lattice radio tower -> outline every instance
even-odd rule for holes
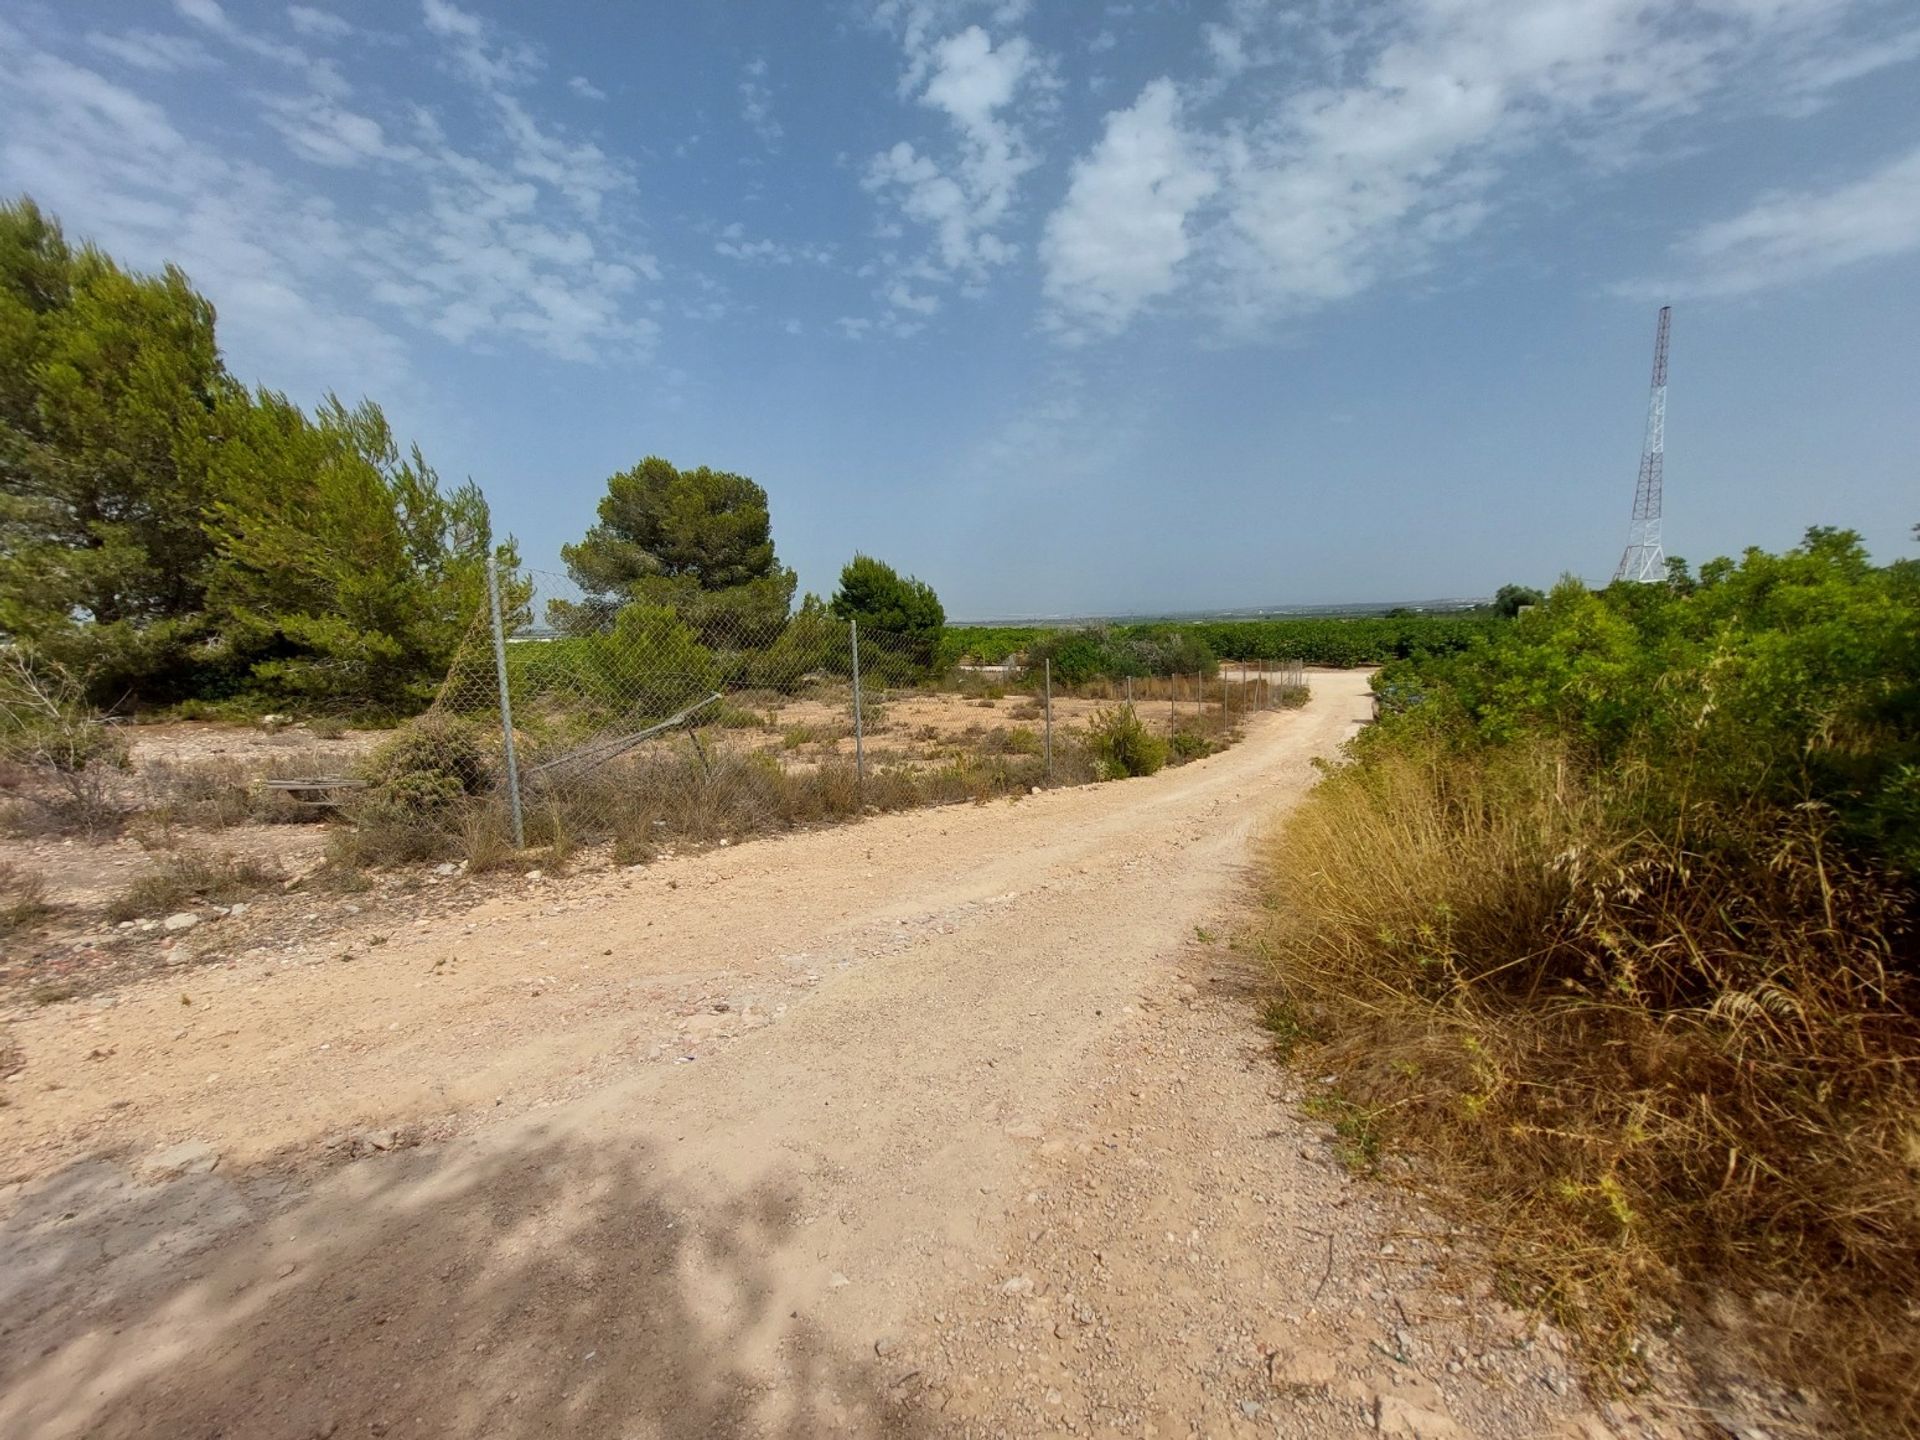
[[[1671,306],[1663,306],[1658,314],[1651,389],[1645,441],[1636,489],[1629,538],[1613,579],[1642,582],[1664,579],[1665,559],[1661,536],[1663,489],[1664,438],[1668,352]]]

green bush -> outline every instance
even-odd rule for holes
[[[460,718],[431,712],[409,723],[376,749],[365,764],[364,778],[408,809],[419,812],[450,805],[465,796],[483,793],[493,788],[495,777],[492,757],[478,725]]]
[[[1132,705],[1121,705],[1097,711],[1090,725],[1085,745],[1105,777],[1113,778],[1152,775],[1163,767],[1168,759],[1168,746],[1165,740],[1149,732]]]
[[[1276,999],[1309,1030],[1313,1069],[1330,1071],[1387,1143],[1421,1151],[1433,1183],[1485,1224],[1516,1283],[1618,1361],[1632,1336],[1684,1310],[1700,1291],[1754,1303],[1753,1339],[1794,1383],[1816,1390],[1858,1434],[1920,1434],[1919,1345],[1909,1298],[1920,1289],[1920,1210],[1912,1205],[1920,1044],[1920,566],[1871,566],[1856,535],[1817,528],[1795,550],[1675,569],[1667,584],[1620,584],[1594,593],[1573,580],[1458,651],[1408,656],[1375,677],[1383,713],[1275,838],[1260,948],[1274,959]]]

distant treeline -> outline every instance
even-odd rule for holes
[[[1178,622],[1072,627],[1014,626],[948,627],[942,645],[946,663],[1002,664],[1020,656],[1032,663],[1051,659],[1056,675],[1071,684],[1086,679],[1211,671],[1220,660],[1293,660],[1330,667],[1357,667],[1413,657],[1462,651],[1506,621],[1492,610],[1464,614]]]

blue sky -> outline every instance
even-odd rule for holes
[[[132,264],[180,263],[215,303],[234,372],[301,398],[372,395],[447,477],[473,476],[536,566],[585,529],[607,474],[648,453],[750,473],[770,490],[779,550],[821,592],[857,547],[923,576],[966,618],[1481,595],[1507,580],[1609,575],[1627,531],[1657,305],[1675,304],[1667,470],[1667,549],[1697,561],[1753,543],[1783,547],[1813,522],[1857,527],[1883,559],[1909,553],[1920,490],[1920,14],[1909,0],[1199,0],[1181,4],[910,0],[669,4],[636,0],[14,3],[0,22],[0,189],[25,191]]]

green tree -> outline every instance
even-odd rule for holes
[[[446,492],[416,446],[404,458],[379,407],[369,400],[351,409],[331,396],[311,418],[281,395],[262,390],[256,397],[239,396],[219,411],[223,435],[213,466],[218,493],[206,525],[217,551],[207,596],[221,636],[216,655],[248,688],[279,698],[405,710],[429,700],[462,638],[484,603],[491,530],[487,501],[471,482]],[[517,563],[511,541],[496,551],[505,568]]]
[[[920,669],[932,667],[945,627],[945,611],[932,587],[916,578],[901,576],[891,565],[858,552],[844,568],[830,607],[835,615],[857,621],[862,630],[876,632],[875,642]]]
[[[772,540],[767,492],[748,477],[704,467],[682,471],[658,456],[649,456],[631,469],[612,475],[597,511],[598,520],[581,541],[561,548],[569,572],[588,598],[578,605],[559,601],[550,607],[550,617],[559,628],[580,632],[606,629],[623,605],[632,601],[672,609],[694,627],[708,645],[757,648],[773,641],[790,612],[797,576],[779,562]]]
[[[1522,608],[1539,605],[1546,598],[1538,589],[1512,584],[1500,586],[1493,600],[1492,607],[1496,613],[1506,618],[1515,618]]]
[[[217,353],[212,306],[171,266],[157,276],[133,275],[91,246],[72,247],[54,220],[24,197],[0,207],[0,633],[27,642],[81,676],[95,700],[178,695],[192,682],[195,646],[204,638],[203,598],[213,547],[200,522],[207,499],[214,411],[234,388]]]

